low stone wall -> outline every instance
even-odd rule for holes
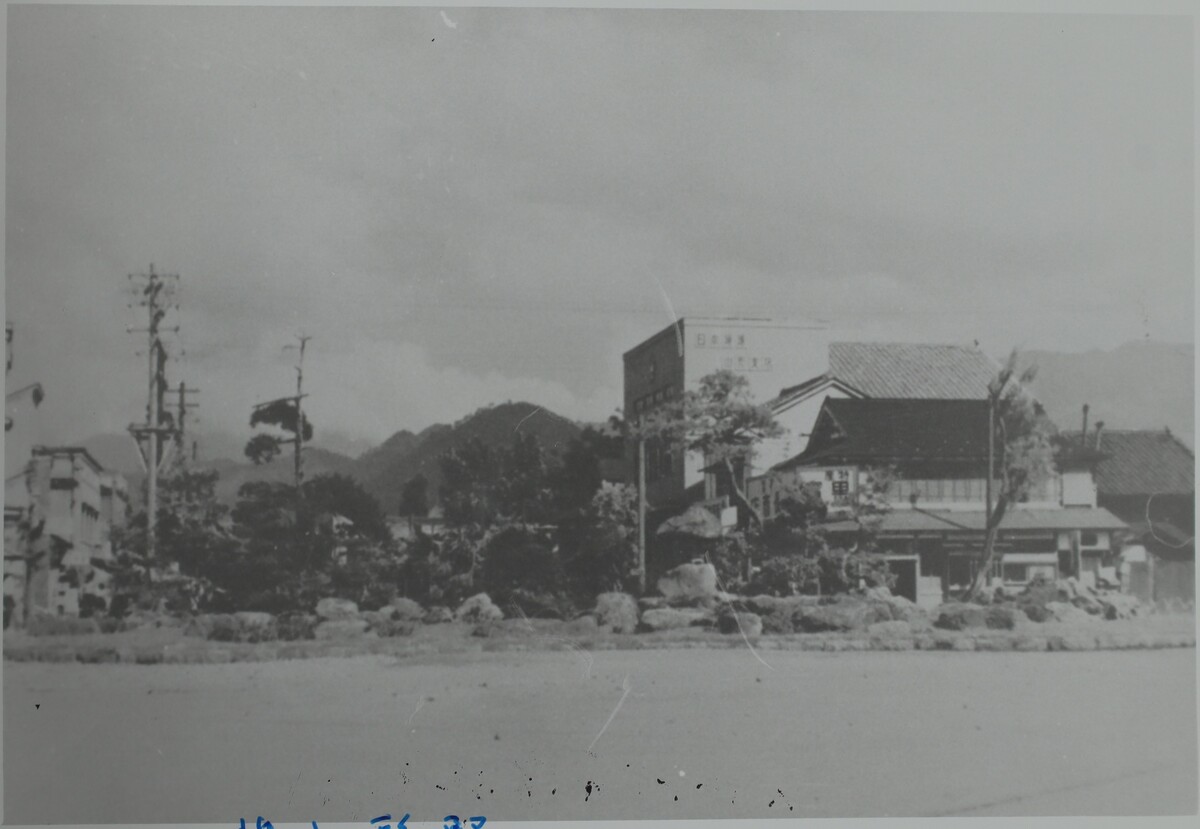
[[[899,625],[883,625],[869,631],[740,636],[694,627],[638,634],[618,634],[570,623],[500,624],[486,638],[475,635],[475,626],[458,622],[425,628],[405,637],[363,637],[351,640],[242,642],[214,642],[166,630],[156,631],[153,636],[127,634],[33,637],[15,635],[4,638],[4,658],[13,661],[143,664],[199,664],[380,655],[406,659],[440,654],[516,651],[701,649],[750,647],[765,651],[793,650],[831,652],[861,651],[1038,652],[1180,648],[1195,648],[1195,627],[1190,617],[1144,619],[1077,626],[1048,623],[1018,630],[902,631]]]

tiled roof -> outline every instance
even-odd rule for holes
[[[1109,457],[1100,462],[1095,470],[1099,494],[1112,496],[1162,494],[1190,494],[1195,491],[1194,453],[1167,431],[1125,430],[1104,429],[1101,434],[1099,449]],[[1095,449],[1095,433],[1088,433],[1088,445]],[[1070,437],[1078,442],[1079,432],[1075,431]]]
[[[996,376],[999,366],[978,348],[955,345],[894,343],[842,342],[829,345],[829,374],[870,397],[880,398],[933,399],[986,399],[988,382]]]
[[[857,397],[866,396],[851,385],[826,373],[810,379],[800,384],[782,389],[777,397],[769,401],[767,405],[773,409],[777,410],[792,403],[797,400],[811,397],[826,391],[831,387],[835,388],[850,396]]]
[[[828,398],[823,405],[822,416],[831,416],[842,436],[831,444],[817,438],[823,426],[819,420],[807,450],[778,467],[787,468],[829,460],[857,462],[861,461],[983,459],[987,457],[988,407],[985,400],[881,399]]]

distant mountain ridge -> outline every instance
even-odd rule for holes
[[[1030,351],[1021,353],[1022,365],[1036,364],[1039,370],[1032,389],[1061,430],[1078,430],[1085,402],[1090,406],[1089,425],[1102,421],[1112,429],[1168,429],[1194,449],[1194,347],[1189,344],[1131,342],[1112,350],[1077,353]],[[330,431],[328,446],[324,446],[320,431],[306,455],[306,477],[327,473],[352,475],[379,499],[386,513],[396,511],[404,484],[419,472],[429,480],[429,500],[436,503],[441,477],[438,457],[475,436],[490,446],[507,446],[516,432],[534,433],[547,453],[560,453],[585,426],[529,402],[510,402],[480,409],[452,424],[435,424],[415,433],[404,429],[355,457],[336,448],[357,449],[365,443]],[[220,471],[219,496],[231,502],[242,483],[255,480],[291,481],[293,459],[286,451],[272,463],[256,467],[245,460],[240,449],[244,443],[230,434],[200,437],[200,465]],[[142,479],[141,462],[129,435],[97,435],[83,443],[103,465],[129,475],[131,485]]]
[[[428,495],[431,502],[436,502],[442,477],[438,459],[442,454],[475,438],[490,446],[508,446],[517,432],[535,435],[546,453],[560,454],[583,429],[578,424],[547,409],[527,402],[501,404],[481,409],[452,425],[436,424],[415,435],[406,431],[395,434],[376,449],[364,454],[356,464],[356,475],[365,487],[378,498],[387,512],[397,509],[404,484],[419,473],[429,481]]]
[[[436,503],[441,479],[439,456],[476,438],[493,447],[508,446],[516,433],[535,434],[547,454],[560,454],[583,427],[543,407],[525,401],[485,407],[451,425],[437,423],[417,433],[403,429],[357,458],[321,447],[320,435],[305,452],[305,479],[324,474],[344,474],[356,479],[379,500],[386,513],[396,511],[404,485],[420,472],[429,482],[428,495],[431,503]],[[233,436],[221,435],[201,438],[201,455],[196,465],[219,472],[217,495],[221,500],[232,504],[242,484],[253,481],[290,482],[293,478],[293,456],[286,448],[274,461],[256,466],[231,449],[237,444]],[[102,434],[83,442],[101,464],[126,475],[132,487],[137,490],[144,475],[135,445],[129,435]]]
[[[1195,377],[1194,345],[1143,341],[1126,343],[1110,351],[1095,350],[1083,353],[1069,353],[1050,351],[1028,351],[1021,354],[1022,365],[1037,365],[1037,375],[1032,385],[1033,391],[1060,429],[1078,430],[1082,422],[1082,405],[1089,404],[1089,429],[1099,420],[1109,428],[1153,430],[1168,428],[1190,447],[1194,448]]]

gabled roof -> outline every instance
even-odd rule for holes
[[[978,348],[970,346],[933,344],[841,342],[829,345],[829,375],[859,390],[867,397],[911,399],[986,399],[988,383],[996,376],[999,366]]]
[[[782,390],[777,397],[767,403],[771,410],[777,413],[791,407],[795,403],[812,397],[827,391],[831,388],[835,388],[850,397],[861,397],[865,396],[861,391],[835,377],[827,372],[802,383]]]
[[[1195,462],[1193,452],[1168,431],[1132,430],[1116,430],[1104,429],[1100,435],[1099,450],[1107,456],[1096,466],[1096,481],[1100,496],[1147,495],[1191,495],[1195,489]],[[1088,446],[1096,449],[1095,432],[1088,435]],[[1076,431],[1069,436],[1078,442],[1080,433]]]
[[[808,447],[804,452],[776,467],[782,469],[823,463],[940,460],[978,460],[987,458],[988,404],[983,400],[885,399],[826,398]]]

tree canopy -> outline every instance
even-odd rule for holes
[[[743,513],[752,518],[757,525],[762,525],[762,516],[745,495],[743,477],[753,458],[756,445],[763,440],[778,437],[784,433],[768,406],[753,401],[747,378],[728,370],[719,370],[702,378],[697,389],[687,391],[632,423],[631,432],[637,438],[662,440],[684,451],[701,454],[707,468],[716,472]]]

